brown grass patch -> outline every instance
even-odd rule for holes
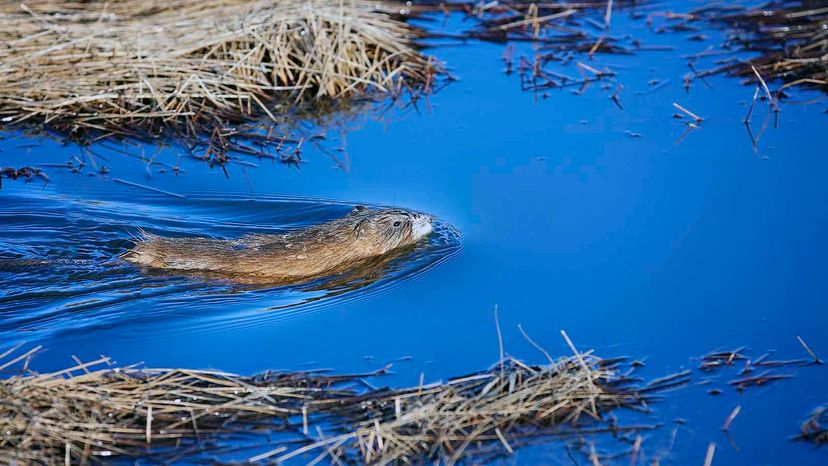
[[[40,0],[31,2],[2,1],[0,7],[0,117],[5,125],[41,125],[84,143],[107,137],[174,138],[194,146],[199,142],[220,153],[233,149],[234,139],[246,139],[260,145],[286,143],[281,134],[258,130],[242,130],[238,124],[263,119],[280,124],[295,104],[380,95],[398,96],[405,92],[427,92],[440,67],[417,50],[412,39],[419,33],[376,3],[363,0],[324,1],[266,0],[120,0],[104,2]]]
[[[621,371],[622,360],[604,360],[586,352],[550,361],[548,365],[531,366],[510,357],[488,370],[440,383],[400,389],[368,389],[354,382],[385,372],[338,376],[309,372],[276,372],[247,377],[213,371],[116,367],[106,357],[47,374],[37,374],[28,369],[29,361],[39,348],[23,353],[14,348],[0,355],[0,370],[15,368],[22,371],[0,382],[0,462],[86,463],[102,462],[114,456],[139,457],[150,455],[162,461],[198,454],[243,435],[281,431],[306,444],[298,447],[294,441],[271,440],[278,448],[250,459],[279,461],[300,455],[370,463],[476,460],[506,455],[533,439],[602,433],[621,437],[657,427],[653,425],[623,427],[603,417],[617,407],[645,411],[658,392],[687,382],[686,372],[644,384]],[[322,427],[333,436],[322,436]]]

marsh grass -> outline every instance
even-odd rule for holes
[[[686,383],[686,373],[666,378],[647,386],[641,386],[636,379],[620,374],[618,360],[604,360],[587,353],[578,353],[552,361],[547,365],[531,366],[509,356],[489,370],[453,379],[447,382],[398,390],[375,391],[358,398],[356,402],[339,405],[330,410],[349,431],[341,435],[328,438],[277,458],[284,460],[306,451],[316,451],[335,462],[343,459],[363,463],[390,464],[453,464],[466,460],[481,462],[510,454],[519,447],[542,438],[574,436],[604,432],[623,438],[625,433],[651,429],[656,426],[622,427],[604,420],[605,414],[619,407],[646,412],[654,393]]]
[[[147,457],[168,461],[208,450],[222,441],[245,435],[280,432],[298,435],[304,446],[275,437],[268,443],[278,447],[249,459],[282,461],[295,457],[383,464],[408,462],[439,461],[450,463],[463,459],[477,459],[506,455],[534,439],[602,432],[617,435],[656,427],[647,425],[626,429],[604,419],[607,413],[617,408],[646,411],[658,392],[686,383],[687,374],[679,374],[645,384],[620,371],[622,360],[603,360],[587,352],[552,360],[546,365],[531,366],[508,356],[491,369],[445,382],[399,389],[366,389],[362,379],[383,374],[387,368],[374,373],[337,376],[316,372],[268,372],[250,378],[216,371],[115,366],[109,357],[82,363],[52,373],[38,374],[28,368],[39,347],[23,353],[17,346],[0,355],[0,371],[15,371],[14,375],[0,380],[0,462],[88,463],[103,462],[112,457]]]
[[[8,359],[0,362],[0,370],[20,364],[26,373],[0,380],[0,462],[81,463],[98,462],[114,456],[142,456],[151,453],[158,458],[175,458],[176,451],[200,445],[202,441],[221,439],[247,432],[265,422],[268,429],[274,431],[292,428],[289,419],[301,415],[303,405],[315,399],[335,400],[342,396],[353,396],[353,392],[336,390],[333,385],[362,376],[331,377],[311,372],[267,373],[254,377],[243,377],[222,372],[181,369],[151,369],[134,366],[114,367],[109,357],[77,364],[63,370],[45,374],[27,372],[28,361],[40,348],[15,356],[13,349],[1,356]]]
[[[67,0],[40,0],[31,2],[1,1],[0,11],[0,119],[6,126],[43,126],[84,144],[111,137],[132,137],[142,139],[175,139],[192,147],[205,146],[209,158],[218,162],[230,150],[270,145],[279,154],[291,152],[298,143],[277,131],[245,127],[241,124],[262,120],[277,126],[296,117],[293,110],[297,105],[312,106],[327,101],[428,92],[442,69],[435,61],[419,52],[413,41],[418,32],[377,3],[363,0],[324,1],[262,0],[119,0],[108,2],[90,2]]]

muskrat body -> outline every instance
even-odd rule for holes
[[[254,234],[231,240],[204,238],[172,238],[146,234],[122,257],[127,261],[150,268],[174,271],[202,273],[224,277],[242,283],[297,283],[347,270],[359,263],[385,254],[395,249],[413,244],[432,231],[432,218],[424,214],[397,209],[369,209],[358,205],[349,215],[329,222],[282,234]]]

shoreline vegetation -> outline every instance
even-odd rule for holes
[[[335,115],[354,115],[404,97],[413,105],[451,79],[445,65],[422,51],[444,40],[506,42],[502,57],[507,73],[518,73],[523,89],[547,97],[554,90],[569,89],[579,95],[596,86],[623,111],[626,94],[620,71],[602,62],[601,56],[647,52],[674,53],[674,46],[644,42],[613,27],[613,18],[623,13],[644,22],[654,34],[681,34],[698,43],[711,42],[703,28],[724,28],[727,32],[723,43],[710,43],[703,51],[685,56],[690,70],[682,78],[685,90],[713,75],[730,74],[757,86],[745,122],[760,99],[776,114],[794,86],[828,91],[828,11],[819,0],[777,0],[758,7],[716,4],[677,12],[642,0],[543,3],[512,1],[446,3],[426,0],[410,3],[349,0],[343,2],[276,0],[207,0],[80,2],[73,0],[41,0],[24,3],[0,0],[0,126],[43,130],[79,144],[90,167],[98,167],[90,145],[113,138],[180,143],[192,157],[226,169],[227,162],[256,167],[239,156],[273,159],[297,167],[302,161],[302,146],[319,138],[299,128],[301,122],[337,120]],[[458,33],[443,33],[428,22],[452,14],[464,15],[469,28]],[[674,103],[689,131],[698,128],[704,118]],[[666,76],[650,80],[647,92],[655,92],[672,80]],[[323,149],[344,170],[348,165]],[[531,57],[520,45],[533,43]]]
[[[725,386],[737,393],[790,379],[795,374],[785,369],[818,366],[824,364],[801,338],[797,338],[809,357],[798,359],[771,360],[771,352],[752,357],[746,347],[711,352],[700,358],[700,366],[647,381],[634,374],[645,363],[625,358],[600,358],[591,351],[580,351],[564,331],[560,333],[573,355],[555,358],[518,326],[526,341],[545,357],[545,364],[530,364],[505,354],[498,324],[499,362],[485,370],[434,383],[400,388],[377,388],[371,383],[390,373],[391,364],[369,373],[336,375],[323,371],[268,372],[248,377],[217,371],[180,368],[147,368],[139,365],[119,366],[106,356],[86,363],[73,356],[74,366],[41,375],[30,368],[41,347],[23,351],[20,344],[0,354],[0,441],[0,461],[81,464],[102,463],[113,457],[140,458],[150,455],[160,461],[224,454],[244,455],[248,462],[283,462],[291,459],[336,464],[399,464],[483,462],[513,454],[520,447],[552,441],[596,465],[626,457],[651,461],[669,459],[671,450],[649,445],[646,459],[642,450],[643,435],[665,427],[650,408],[668,391],[691,386],[719,396]],[[826,410],[820,407],[802,426],[796,440],[826,444]],[[739,404],[724,421],[722,431],[727,433],[743,408]],[[712,376],[723,369],[725,378],[737,374],[733,381]],[[619,422],[618,410],[631,414]],[[596,442],[609,443],[596,450]]]
[[[512,454],[515,448],[549,438],[578,438],[584,435],[607,434],[633,444],[638,432],[653,430],[657,425],[619,425],[609,413],[619,408],[647,413],[660,392],[687,384],[687,371],[644,383],[630,374],[631,365],[622,358],[605,359],[577,350],[563,331],[574,355],[555,359],[539,347],[549,364],[530,365],[506,355],[490,369],[443,382],[400,389],[375,388],[363,379],[386,374],[390,366],[372,373],[336,376],[320,372],[267,372],[250,378],[216,371],[144,368],[137,366],[118,367],[107,357],[84,363],[75,357],[75,366],[42,375],[30,370],[30,360],[41,350],[40,346],[24,352],[15,347],[0,354],[0,371],[18,370],[17,374],[0,380],[0,428],[0,460],[5,462],[98,463],[114,457],[152,457],[167,461],[222,449],[221,442],[270,434],[275,449],[250,457],[249,461],[282,461],[298,457],[320,461],[381,464],[406,462],[441,461],[450,464],[466,459],[482,460]]]
[[[421,32],[400,20],[399,10],[385,9],[378,3],[365,0],[348,0],[344,2],[271,0],[207,0],[84,2],[69,0],[44,0],[24,3],[0,1],[0,122],[9,127],[31,126],[42,127],[83,145],[112,137],[177,141],[212,163],[225,163],[228,152],[275,157],[289,163],[297,161],[302,140],[281,133],[280,127],[304,107],[325,108],[327,101],[427,93],[444,71],[441,65],[421,53],[413,41]]]

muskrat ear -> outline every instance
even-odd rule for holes
[[[361,205],[356,205],[358,206],[354,206],[351,212],[351,214],[359,213],[367,210],[369,209],[365,206]]]

